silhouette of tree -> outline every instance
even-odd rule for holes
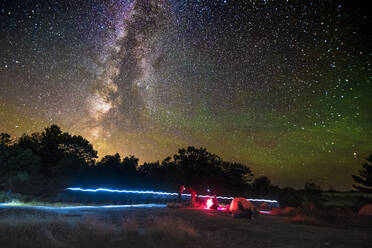
[[[161,164],[146,164],[145,168],[140,168],[141,173],[154,173],[174,185],[189,185],[198,190],[204,190],[207,188],[211,188],[220,192],[228,189],[247,188],[253,177],[251,170],[247,167],[238,163],[225,162],[218,156],[207,151],[205,147],[197,148],[190,146],[190,147],[179,149],[177,154],[173,155],[173,158],[168,157],[163,160]]]
[[[7,191],[11,190],[20,193],[27,194],[32,191],[33,183],[33,179],[39,174],[40,164],[40,158],[32,153],[32,150],[28,149],[24,149],[18,146],[14,145],[10,146],[0,143],[0,189]]]
[[[244,165],[239,163],[223,162],[223,165],[224,171],[228,179],[227,180],[228,184],[235,188],[239,188],[247,186],[248,184],[252,182],[254,176],[252,172],[248,167]]]
[[[179,183],[187,185],[194,185],[194,188],[200,186],[198,187],[204,188],[211,185],[218,185],[222,181],[224,176],[223,171],[221,165],[221,159],[217,155],[207,152],[206,148],[202,147],[198,149],[194,147],[189,147],[186,149],[179,149],[178,154],[173,155],[173,161],[168,162],[164,161],[168,166],[171,165],[177,168],[176,173],[173,177],[178,179]]]
[[[352,175],[352,177],[354,180],[358,185],[351,185],[355,188],[362,192],[365,192],[372,193],[372,155],[370,155],[367,159],[366,157],[366,162],[362,164],[362,168],[359,172],[359,175],[361,176]]]
[[[304,186],[304,190],[307,192],[322,192],[322,188],[318,185],[312,182],[306,182]]]
[[[75,136],[61,130],[60,126],[52,125],[41,132],[37,132],[30,135],[25,134],[13,143],[9,134],[0,133],[0,189],[6,190],[10,189],[20,193],[42,197],[46,197],[54,195],[73,183],[79,184],[84,183],[91,185],[123,185],[127,186],[139,183],[152,187],[150,183],[162,187],[175,187],[181,184],[188,185],[199,191],[207,188],[211,188],[221,192],[225,189],[241,190],[248,188],[253,178],[251,170],[243,164],[223,161],[220,157],[207,151],[206,148],[189,147],[180,149],[174,156],[165,158],[162,162],[148,163],[138,166],[139,159],[132,155],[122,158],[117,154],[104,156],[100,161],[96,162],[97,153],[89,142],[81,136]]]
[[[151,163],[146,162],[142,165],[138,167],[138,171],[139,175],[144,177],[148,179],[157,179],[161,180],[161,176],[162,174],[161,172],[162,168],[159,162],[159,161],[155,162],[149,162]]]
[[[102,158],[98,163],[97,161],[97,167],[111,170],[114,169],[119,169],[119,168],[121,164],[121,159],[119,154],[117,153],[113,155],[107,155]]]
[[[324,202],[326,202],[326,200],[322,195],[323,190],[320,186],[312,182],[306,182],[304,186],[304,190],[301,192],[303,193],[302,198],[302,207],[305,209],[312,209],[315,207],[322,207]]]
[[[286,206],[296,207],[300,206],[302,202],[302,195],[299,191],[292,188],[287,187],[280,190],[279,195],[279,200],[281,208],[282,207],[288,207]]]
[[[132,155],[128,157],[124,157],[122,161],[120,155],[117,153],[113,155],[107,155],[102,158],[96,165],[100,170],[109,171],[113,171],[116,173],[130,173],[134,174],[136,173],[139,159]]]
[[[30,149],[36,154],[40,154],[40,137],[41,139],[40,133],[33,133],[30,135],[23,134],[19,139],[17,143],[18,145],[19,146],[25,149],[29,148]]]
[[[97,153],[89,142],[81,136],[73,136],[66,132],[62,132],[60,128],[56,125],[52,125],[52,126],[45,128],[42,133],[33,133],[31,136],[27,135],[23,135],[16,145],[23,149],[30,149],[32,153],[40,157],[40,165],[39,180],[34,185],[39,187],[39,190],[34,193],[42,196],[52,195],[64,189],[71,181],[74,177],[78,175],[83,167],[94,163],[94,159],[97,158]]]
[[[137,170],[138,164],[139,159],[132,155],[128,157],[121,159],[120,155],[117,153],[113,155],[108,155],[104,156],[101,160],[97,162],[95,166],[87,167],[84,172],[81,176],[81,181],[89,182],[89,184],[98,184],[108,186],[131,186],[139,181]]]
[[[255,179],[252,185],[252,189],[255,191],[260,192],[269,192],[272,185],[271,186],[271,182],[268,177],[264,176],[262,176]]]
[[[130,157],[125,157],[121,163],[121,168],[125,173],[134,174],[137,172],[138,162],[140,160],[133,155],[128,156]]]
[[[37,154],[41,157],[42,163],[47,164],[55,164],[59,161],[64,157],[73,156],[82,162],[88,163],[92,163],[97,156],[97,151],[94,150],[92,145],[85,139],[81,136],[73,136],[66,132],[62,132],[60,128],[56,125],[52,125],[44,130],[41,134],[39,133],[34,133],[30,136],[24,135],[19,139],[18,145],[24,148],[30,148],[33,152]]]

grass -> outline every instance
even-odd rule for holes
[[[356,228],[352,226],[345,229],[326,226],[319,227],[312,219],[300,216],[301,212],[286,211],[287,217],[269,216],[261,216],[252,220],[231,218],[231,214],[224,212],[179,208],[147,208],[105,209],[46,211],[27,208],[0,208],[0,247],[12,248],[17,247],[37,247],[41,248],[52,247],[66,247],[70,248],[79,247],[99,248],[114,247],[129,247],[133,248],[142,247],[166,247],[228,247],[232,248],[243,247],[317,247],[323,247],[325,242],[332,244],[332,247],[368,247],[372,240],[370,236],[371,226],[364,228]],[[312,225],[293,225],[292,223],[310,224]]]
[[[284,217],[283,220],[288,223],[297,224],[301,224],[317,226],[326,226],[335,228],[339,228],[341,227],[345,228],[349,227],[364,228],[371,228],[372,216],[360,216],[350,208],[348,207],[341,208],[327,207],[319,209],[315,208],[311,209],[301,208],[288,207],[281,209],[274,209],[272,214],[279,216]]]
[[[179,247],[186,247],[198,234],[194,228],[181,219],[166,217],[156,217],[149,220],[145,227],[132,218],[123,219],[115,223],[111,221],[99,219],[93,216],[85,217],[78,219],[65,218],[62,216],[52,216],[34,215],[16,216],[5,217],[0,219],[0,247],[106,247],[143,247],[174,247],[175,245]]]

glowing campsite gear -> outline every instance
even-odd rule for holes
[[[237,197],[233,199],[230,205],[229,211],[238,211],[239,209],[239,204],[241,204],[241,207],[245,209],[251,209],[253,211],[255,207],[254,206],[253,204],[246,199],[241,197]]]
[[[203,208],[208,209],[210,209],[212,207],[213,203],[213,199],[211,198],[207,198],[205,203],[205,207]]]

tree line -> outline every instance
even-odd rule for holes
[[[178,150],[178,153],[161,161],[146,163],[139,165],[139,159],[132,155],[123,158],[117,153],[113,155],[107,155],[98,160],[97,152],[89,141],[81,136],[76,136],[63,131],[56,125],[52,125],[41,132],[37,132],[30,135],[25,134],[16,140],[12,140],[11,135],[4,133],[0,133],[0,190],[16,192],[22,194],[43,197],[54,195],[71,185],[82,186],[123,186],[155,188],[176,190],[179,184],[191,186],[198,189],[211,188],[220,192],[226,190],[246,189],[250,186],[253,179],[253,175],[250,169],[243,164],[224,161],[218,156],[209,152],[204,148],[189,147]]]
[[[14,141],[9,134],[0,133],[0,191],[7,192],[13,192],[32,197],[48,197],[56,195],[67,187],[73,186],[92,187],[104,186],[109,187],[130,187],[134,189],[148,189],[176,191],[179,185],[191,186],[199,192],[204,192],[207,188],[220,195],[225,194],[276,195],[284,202],[296,202],[296,199],[290,199],[297,196],[299,191],[289,188],[281,189],[277,186],[273,185],[266,176],[255,178],[250,168],[240,163],[225,161],[218,156],[209,152],[204,148],[190,147],[179,149],[177,153],[161,161],[144,163],[139,166],[139,159],[132,155],[123,158],[117,153],[113,155],[107,155],[98,160],[97,152],[89,141],[81,136],[72,135],[67,132],[63,132],[57,125],[52,125],[41,132],[37,132],[30,135],[25,134]],[[372,164],[372,154],[363,166],[359,176],[352,176],[357,184],[353,186],[359,190],[371,192]],[[314,183],[306,183],[305,188],[306,192],[322,192],[321,188]]]

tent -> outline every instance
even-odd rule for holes
[[[372,204],[367,204],[363,206],[359,211],[358,215],[368,215],[372,216]]]
[[[252,209],[250,210],[254,211],[254,205],[246,199],[241,197],[237,197],[233,199],[230,205],[229,211],[235,211],[239,210],[238,208],[239,202],[240,202],[243,208],[246,209]]]
[[[260,204],[258,208],[258,210],[264,211],[268,211],[272,209],[271,208],[267,202],[264,202]]]

